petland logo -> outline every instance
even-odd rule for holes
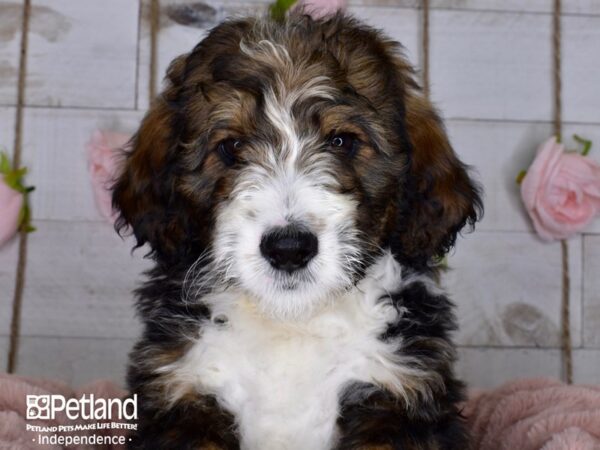
[[[137,393],[131,398],[124,399],[112,398],[114,399],[95,398],[93,394],[84,394],[79,399],[73,398],[66,399],[63,395],[56,395],[26,395],[26,402],[27,407],[26,414],[27,420],[34,420],[38,419],[47,420],[54,420],[57,413],[64,412],[70,420],[137,420]]]

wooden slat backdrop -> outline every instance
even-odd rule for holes
[[[109,0],[34,0],[32,4],[32,17],[35,21],[37,11],[38,22],[44,21],[46,26],[55,32],[46,34],[31,33],[28,51],[29,56],[26,95],[26,105],[43,106],[98,108],[118,108],[131,109],[135,108],[136,60],[139,7],[137,1]]]
[[[20,50],[21,32],[20,27],[22,11],[22,1],[18,2],[0,2],[0,105],[15,105],[17,98],[18,60]],[[1,124],[3,134],[4,136],[6,124]],[[2,113],[3,123],[6,116]],[[7,143],[13,140],[6,140]]]
[[[36,232],[30,236],[18,373],[57,378],[76,384],[105,376],[122,383],[127,354],[140,328],[133,314],[131,290],[148,262],[142,259],[143,250],[130,255],[131,241],[122,242],[96,212],[87,173],[85,144],[95,128],[133,132],[148,105],[149,24],[147,0],[33,0],[24,122],[23,161],[31,170],[28,182],[38,187],[32,198]],[[491,386],[518,376],[560,376],[560,244],[542,244],[535,236],[519,201],[515,175],[530,163],[537,145],[551,133],[551,2],[547,0],[431,0],[431,95],[444,115],[452,141],[461,157],[474,167],[486,190],[486,215],[477,232],[462,239],[449,259],[452,268],[443,281],[459,306],[460,373],[474,386]],[[600,59],[595,57],[600,47],[600,2],[593,0],[565,0],[563,10],[563,113],[565,137],[577,132],[600,146]],[[582,236],[570,240],[571,314],[576,382],[600,382],[600,220]],[[0,1],[0,146],[12,144],[20,30],[14,28],[20,15],[21,1]],[[352,0],[350,10],[403,43],[413,64],[421,63],[419,0]],[[187,51],[205,34],[205,30],[179,25],[163,14],[158,39],[159,80],[173,57]],[[5,365],[17,249],[15,242],[0,251],[0,364]],[[264,10],[265,2],[214,1],[219,16]],[[600,160],[600,148],[594,148],[591,155]]]

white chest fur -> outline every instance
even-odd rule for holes
[[[363,281],[358,288],[335,300],[309,320],[302,322],[279,322],[261,316],[251,302],[238,292],[226,292],[209,298],[214,318],[228,318],[226,323],[206,322],[200,337],[180,361],[162,369],[171,374],[171,380],[180,387],[175,393],[191,386],[199,392],[215,395],[223,406],[235,416],[239,429],[242,450],[326,450],[335,443],[339,396],[347,384],[354,381],[376,383],[402,393],[404,376],[414,375],[396,354],[399,342],[382,342],[379,337],[389,323],[397,318],[398,312],[388,301],[381,301],[380,296],[400,285],[400,271],[392,258],[382,258],[373,274]]]

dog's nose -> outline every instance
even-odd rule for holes
[[[275,269],[282,270],[290,273],[306,266],[311,259],[318,253],[318,240],[316,236],[310,232],[295,226],[287,226],[273,229],[263,235],[260,245],[260,250],[263,255]]]

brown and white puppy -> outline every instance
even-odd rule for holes
[[[434,284],[432,260],[448,251],[461,227],[476,221],[481,205],[478,191],[450,146],[440,119],[413,79],[413,71],[402,55],[400,46],[378,32],[344,15],[318,21],[298,15],[281,22],[253,18],[234,20],[219,25],[188,54],[177,58],[169,68],[165,91],[154,101],[138,132],[114,191],[114,203],[121,213],[116,228],[131,227],[140,245],[149,243],[156,264],[144,286],[138,290],[138,309],[145,325],[144,335],[131,354],[128,385],[139,395],[141,418],[132,448],[171,449],[323,450],[328,449],[466,449],[467,441],[457,404],[462,398],[462,385],[453,375],[455,352],[449,335],[455,326],[451,303]]]

